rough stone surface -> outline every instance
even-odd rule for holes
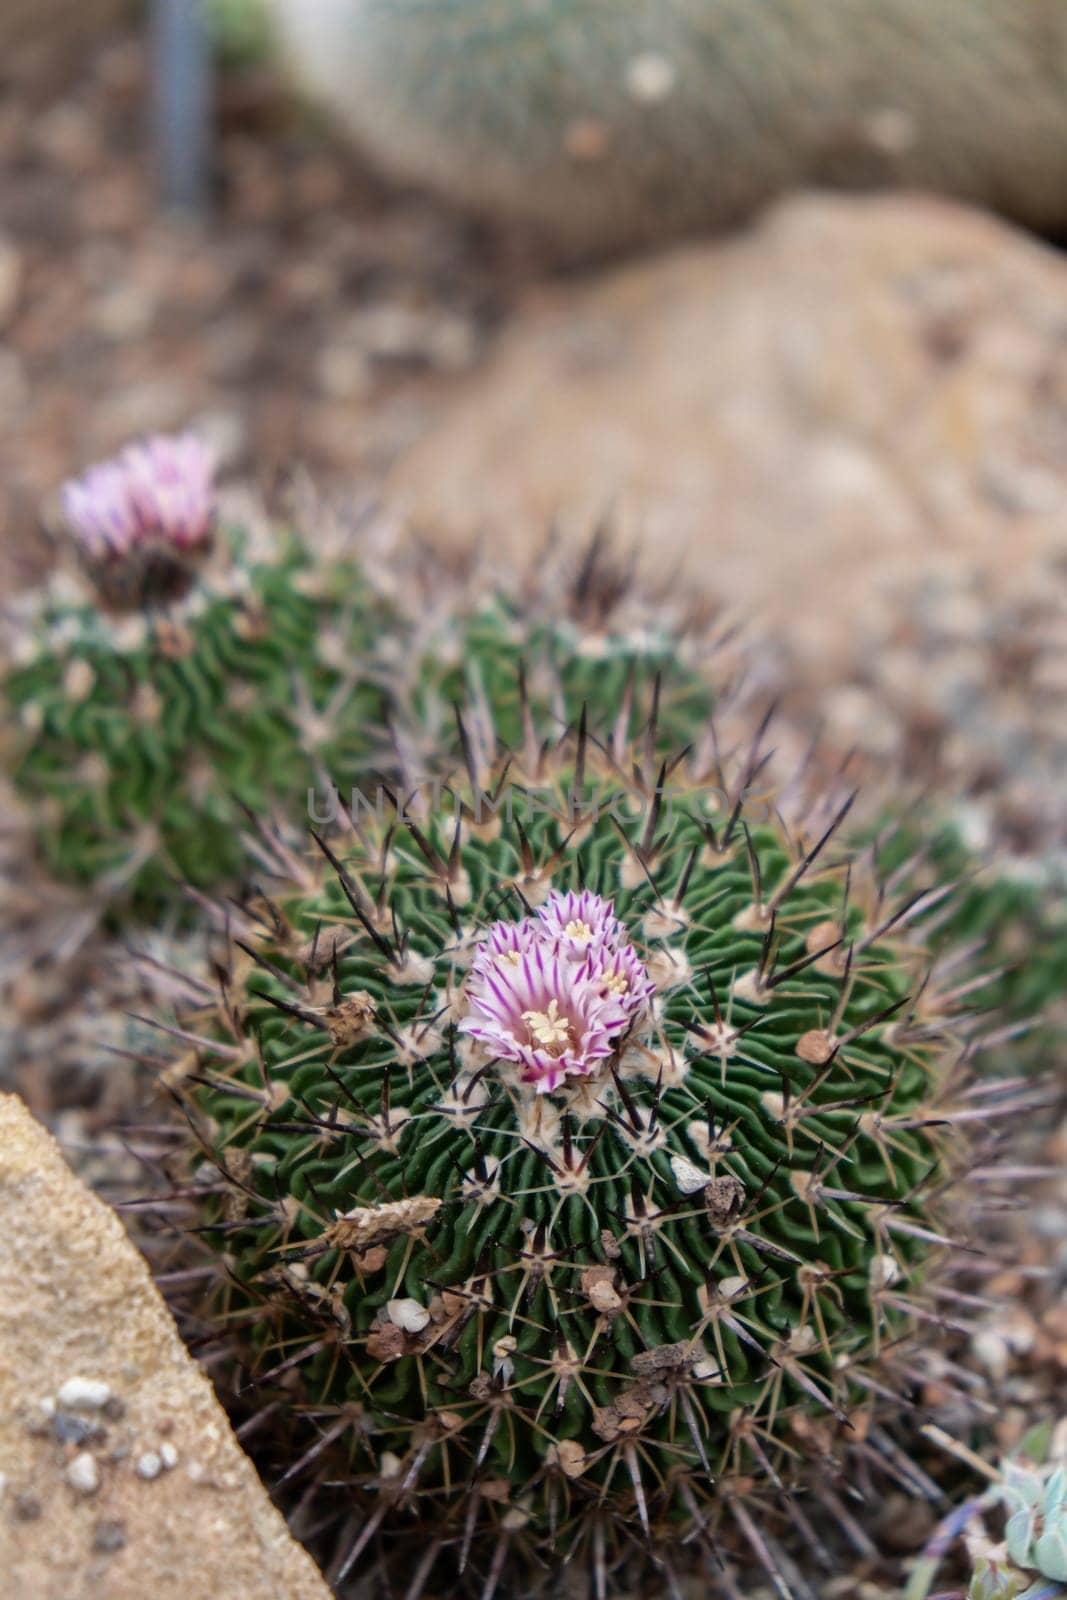
[[[1061,256],[988,217],[933,198],[803,196],[784,203],[749,233],[727,243],[696,245],[588,280],[542,288],[515,317],[486,366],[466,382],[461,397],[393,473],[392,488],[420,525],[459,542],[477,529],[502,550],[528,544],[553,519],[580,529],[612,507],[657,572],[677,561],[782,639],[812,680],[832,681],[870,639],[891,628],[894,589],[938,572],[981,571],[1005,594],[1019,574],[1067,547],[1067,264]]]
[[[36,1600],[325,1600],[330,1592],[310,1559],[293,1541],[234,1437],[207,1380],[187,1354],[143,1262],[116,1217],[72,1176],[55,1144],[14,1096],[0,1096],[0,1518],[0,1593]],[[56,1399],[72,1378],[109,1384],[112,1394],[104,1408],[86,1406],[66,1388],[64,1410]],[[137,1461],[151,1451],[162,1463],[151,1481],[137,1475]]]

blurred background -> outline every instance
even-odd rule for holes
[[[47,0],[43,5],[14,0],[0,8],[0,508],[5,582],[32,579],[43,554],[37,537],[42,501],[64,475],[140,432],[191,425],[210,439],[230,473],[253,473],[265,483],[301,462],[321,474],[378,472],[424,427],[439,382],[471,366],[514,278],[463,224],[427,201],[387,192],[308,108],[296,105],[279,84],[261,29],[241,32],[242,5],[207,14],[214,78],[207,107],[207,190],[200,214],[169,213],[161,205],[159,147],[154,138],[152,22],[145,7],[116,0]]]
[[[1061,782],[1067,777],[1063,583],[1067,528],[1067,265],[1057,242],[1067,221],[1067,44],[1062,7],[991,0],[943,7],[930,37],[914,0],[897,0],[858,34],[841,29],[835,0],[790,23],[784,76],[765,55],[742,102],[730,94],[729,62],[699,53],[695,0],[661,0],[617,15],[634,36],[595,35],[581,0],[426,7],[352,0],[7,0],[0,17],[0,574],[7,589],[32,582],[49,558],[42,529],[61,478],[145,431],[192,427],[213,445],[231,482],[251,482],[271,496],[306,472],[322,494],[369,496],[447,549],[480,539],[505,557],[536,548],[549,525],[577,540],[607,514],[621,543],[661,573],[677,568],[755,626],[803,725],[826,724],[837,741],[956,784],[975,832],[1025,857],[1063,832]]]

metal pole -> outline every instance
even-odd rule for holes
[[[212,102],[212,71],[210,42],[201,0],[152,0],[152,87],[155,148],[163,203],[168,207],[200,214],[206,208],[210,189]]]

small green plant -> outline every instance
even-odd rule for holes
[[[952,885],[880,881],[872,854],[841,843],[849,800],[784,820],[766,790],[762,733],[731,760],[706,724],[681,751],[664,748],[657,729],[614,717],[594,730],[583,711],[570,726],[503,751],[460,718],[462,760],[441,804],[419,797],[405,816],[360,814],[230,919],[216,996],[177,1023],[178,1050],[164,1073],[196,1132],[197,1229],[219,1252],[217,1288],[197,1316],[279,1425],[288,1482],[339,1529],[332,1580],[419,1552],[408,1593],[421,1594],[438,1559],[491,1594],[512,1555],[540,1569],[552,1590],[562,1561],[580,1555],[603,1594],[608,1568],[648,1550],[669,1582],[679,1541],[719,1553],[747,1549],[780,1579],[774,1537],[800,1484],[813,1504],[851,1450],[886,1466],[872,1408],[893,1400],[892,1356],[930,1316],[925,1295],[957,1222],[949,1190],[968,1167],[970,1016],[921,937]]]
[[[1061,1466],[1038,1470],[1009,1463],[1005,1466],[1000,1498],[1008,1513],[1005,1541],[1009,1557],[1019,1568],[1036,1573],[1058,1585],[1067,1585],[1067,1468]]]
[[[994,1482],[985,1493],[953,1510],[943,1521],[915,1567],[904,1600],[930,1600],[940,1566],[951,1547],[962,1534],[973,1568],[967,1590],[939,1591],[938,1600],[1063,1600],[1067,1595],[1067,1474],[1050,1425],[1039,1425],[1024,1437],[1018,1458],[1004,1462],[999,1470],[985,1469]],[[986,1531],[984,1516],[992,1511],[1006,1517],[1003,1542],[996,1544]]]
[[[199,0],[204,7],[206,23],[217,58],[224,68],[235,69],[258,66],[269,59],[271,51],[271,31],[266,0]]]

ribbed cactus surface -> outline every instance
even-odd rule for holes
[[[296,540],[267,555],[244,551],[238,535],[232,554],[198,576],[188,596],[168,608],[115,615],[62,580],[46,595],[4,687],[9,719],[9,757],[17,787],[29,802],[45,860],[57,874],[148,906],[177,894],[183,881],[203,888],[240,873],[242,807],[305,814],[307,790],[325,779],[352,780],[366,770],[383,713],[384,693],[374,680],[372,643],[381,612],[355,565],[320,563]]]
[[[947,1189],[966,1164],[967,1035],[976,1029],[955,969],[930,960],[919,930],[949,889],[880,882],[870,859],[842,844],[848,801],[784,823],[763,791],[759,741],[725,770],[713,738],[664,757],[654,729],[591,731],[584,716],[554,739],[479,761],[464,724],[465,769],[440,807],[421,799],[412,820],[366,814],[318,845],[298,881],[247,904],[222,962],[219,997],[183,1020],[167,1083],[182,1094],[204,1156],[197,1175],[201,1224],[226,1263],[212,1313],[221,1339],[292,1430],[290,1477],[343,1488],[349,1523],[332,1572],[337,1581],[415,1527],[431,1552],[486,1570],[517,1546],[551,1563],[579,1549],[602,1571],[605,1544],[648,1543],[668,1562],[672,1536],[752,1542],[751,1505],[826,1471],[891,1385],[878,1363],[925,1315],[924,1284],[946,1243]]]

